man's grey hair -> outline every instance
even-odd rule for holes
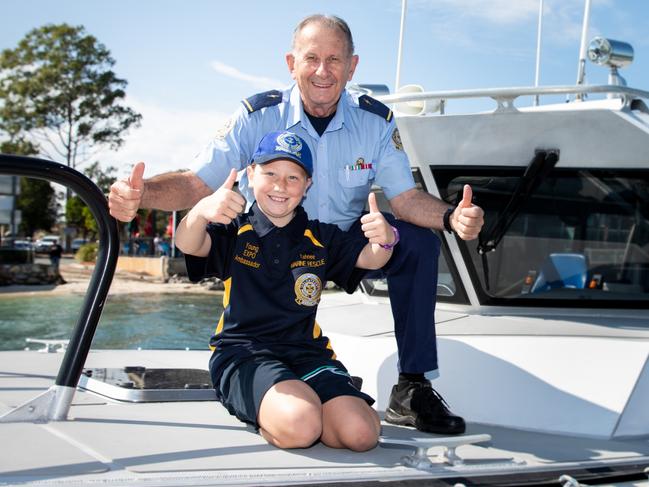
[[[347,45],[347,50],[350,57],[354,55],[354,45],[351,31],[347,23],[342,19],[334,15],[314,14],[306,17],[298,23],[293,33],[292,46],[292,50],[295,51],[296,40],[301,31],[308,25],[312,23],[318,23],[328,28],[336,30],[343,34]]]

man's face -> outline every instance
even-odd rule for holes
[[[312,115],[322,117],[332,114],[335,110],[337,102],[347,83],[352,77],[358,62],[358,55],[349,56],[346,42],[343,33],[315,22],[305,26],[296,38],[293,52],[286,55],[286,59],[292,78],[296,81],[301,93],[303,105],[306,111]]]

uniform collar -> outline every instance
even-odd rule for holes
[[[259,237],[263,238],[277,228],[259,208],[255,201],[248,213],[248,221],[252,224],[253,228]],[[305,211],[300,204],[295,210],[295,216],[284,228],[286,232],[292,240],[298,241],[302,238],[308,219]]]
[[[303,127],[312,137],[317,138],[319,137],[312,126],[304,110],[299,89],[296,83],[291,89],[290,97],[289,112],[286,129],[289,129],[300,122]],[[346,108],[349,103],[349,94],[345,88],[338,102],[335,116],[330,122],[325,132],[341,129],[345,119],[345,114]]]

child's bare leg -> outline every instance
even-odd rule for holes
[[[267,391],[262,400],[259,411],[258,420],[261,435],[270,443],[280,448],[305,448],[311,446],[322,435],[322,407],[318,396],[307,384],[299,380],[286,380],[276,384]]]
[[[366,451],[376,446],[380,432],[380,420],[376,411],[367,404],[363,399],[353,396],[339,396],[328,401],[322,406],[323,428],[321,440],[325,445],[334,448],[346,448],[356,451]]]

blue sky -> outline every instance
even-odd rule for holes
[[[127,80],[127,104],[144,115],[141,128],[132,130],[120,152],[103,152],[96,157],[103,163],[117,166],[122,177],[138,159],[147,162],[146,176],[189,166],[193,157],[226,120],[243,98],[264,90],[289,85],[291,81],[283,58],[290,45],[293,26],[304,16],[317,12],[337,14],[350,23],[360,61],[353,82],[384,84],[394,89],[401,6],[401,0],[276,0],[271,2],[259,0],[218,1],[116,0],[105,2],[86,0],[16,0],[3,2],[0,48],[13,48],[30,29],[49,23],[82,25],[111,51],[117,75]],[[401,79],[401,84],[415,83],[423,86],[427,91],[533,85],[539,0],[409,0]],[[597,35],[630,42],[635,50],[635,62],[622,72],[630,86],[649,90],[649,0],[592,0],[589,39]],[[584,0],[544,0],[542,56],[540,79],[542,85],[575,84]],[[606,83],[607,70],[587,63],[586,82],[593,84]]]

